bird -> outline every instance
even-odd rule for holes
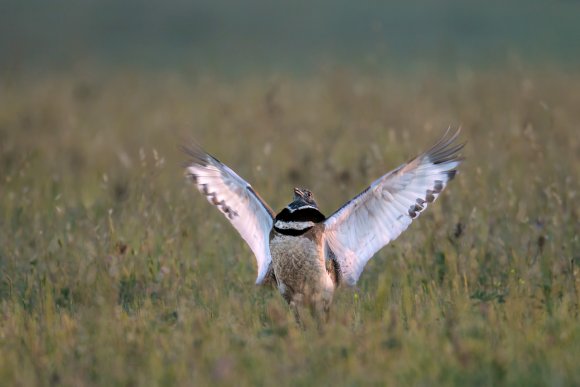
[[[329,311],[336,288],[342,285],[355,287],[367,262],[381,249],[399,236],[428,206],[432,204],[455,176],[463,158],[460,153],[465,144],[457,142],[461,129],[453,131],[449,128],[441,138],[426,151],[375,180],[365,189],[327,217],[321,211],[311,191],[305,188],[294,187],[292,201],[276,214],[249,183],[227,166],[195,144],[184,148],[189,157],[186,166],[186,175],[203,195],[224,215],[250,247],[256,259],[258,272],[255,284],[260,285],[273,285],[294,312],[297,322],[301,323],[301,310],[308,307],[313,315],[328,319]]]

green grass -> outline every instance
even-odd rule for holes
[[[578,385],[580,349],[579,297],[580,255],[580,135],[580,74],[510,69],[502,73],[461,73],[446,80],[433,75],[404,80],[392,75],[359,76],[347,71],[323,72],[316,77],[247,78],[231,82],[206,76],[132,74],[47,76],[34,79],[3,79],[0,91],[0,379],[1,385],[332,385]],[[463,125],[467,160],[444,194],[405,234],[378,253],[364,271],[357,288],[338,291],[326,331],[299,330],[282,298],[274,291],[253,286],[256,270],[253,255],[232,227],[184,179],[179,144],[194,138],[247,179],[276,210],[290,201],[294,185],[310,187],[327,215],[382,174],[429,146],[448,125]]]

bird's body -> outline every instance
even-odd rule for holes
[[[299,236],[292,236],[281,234],[273,230],[270,239],[270,246],[272,257],[272,268],[278,290],[286,301],[295,308],[305,304],[310,306],[318,312],[326,312],[330,306],[336,285],[328,272],[322,244],[323,226],[319,225]]]
[[[434,201],[453,177],[461,160],[458,153],[463,146],[454,144],[459,132],[450,135],[448,131],[444,137],[428,151],[373,182],[370,186],[343,206],[328,218],[322,214],[309,190],[294,188],[294,200],[276,215],[272,211],[248,183],[219,161],[199,148],[187,149],[193,159],[186,170],[199,189],[230,221],[250,246],[256,257],[258,265],[257,285],[271,283],[276,286],[281,295],[293,308],[298,318],[300,306],[307,306],[318,316],[328,313],[336,287],[340,284],[355,285],[367,261],[381,248],[397,237],[428,205]]]
[[[337,278],[333,261],[327,258],[324,249],[324,215],[317,210],[309,208],[290,212],[288,207],[275,217],[274,226],[270,233],[269,243],[272,260],[272,273],[278,289],[282,296],[293,308],[298,315],[298,306],[307,305],[318,315],[328,312],[337,282]],[[309,193],[309,191],[295,189],[298,203],[302,200],[300,194]]]

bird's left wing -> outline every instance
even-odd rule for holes
[[[269,234],[272,228],[274,215],[271,209],[252,188],[250,184],[240,177],[232,170],[196,145],[184,149],[190,155],[190,160],[186,168],[186,173],[196,185],[200,192],[205,195],[208,201],[222,212],[247,243],[256,257],[258,268],[257,284],[262,284],[271,265],[271,256],[269,246]]]
[[[341,277],[348,285],[355,285],[365,265],[377,251],[399,236],[428,205],[433,202],[455,175],[457,167],[462,159],[458,156],[463,144],[455,144],[459,131],[452,133],[448,130],[444,136],[429,150],[373,182],[367,189],[347,203],[325,221],[326,254],[335,260],[339,265]]]

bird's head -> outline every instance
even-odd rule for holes
[[[293,212],[301,209],[312,208],[318,210],[318,206],[313,196],[311,191],[303,188],[294,188],[293,202],[288,205],[288,208]]]

